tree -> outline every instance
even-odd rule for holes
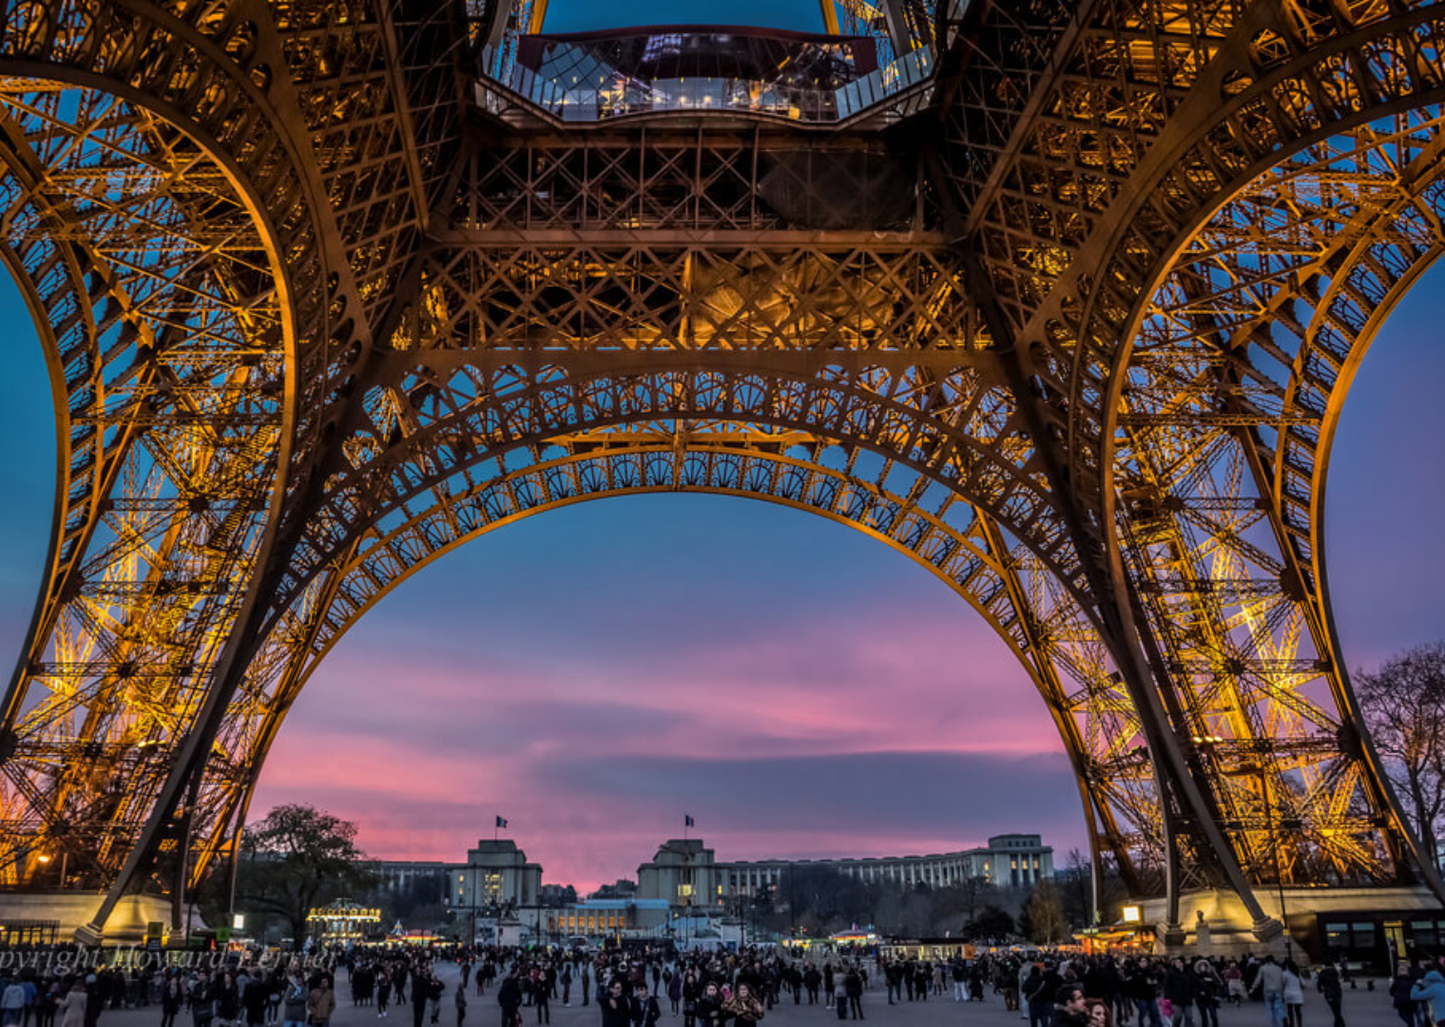
[[[259,912],[278,915],[290,925],[294,942],[299,946],[307,933],[307,916],[312,909],[349,894],[362,893],[375,885],[375,875],[364,863],[365,857],[355,845],[356,825],[308,805],[290,804],[274,807],[263,820],[246,828],[242,838],[242,855],[237,884],[238,897],[243,905]]]
[[[1423,848],[1423,856],[1433,865],[1439,866],[1441,817],[1445,810],[1445,641],[1415,647],[1388,659],[1377,672],[1356,674],[1356,689],[1369,733]]]
[[[1090,924],[1093,920],[1092,909],[1092,863],[1075,847],[1067,855],[1064,869],[1056,874],[1055,879],[1066,919],[1071,925],[1082,926]]]
[[[964,926],[962,933],[964,938],[970,940],[1002,940],[1016,933],[1014,918],[998,906],[990,904]]]
[[[1045,880],[1038,883],[1028,901],[1026,910],[1031,939],[1037,944],[1050,944],[1064,940],[1068,928],[1058,891],[1050,881]]]

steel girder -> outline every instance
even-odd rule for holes
[[[26,292],[51,359],[62,445],[55,534],[35,624],[7,698],[0,875],[40,888],[36,855],[65,843],[85,884],[111,886],[96,927],[124,888],[155,887],[177,896],[229,847],[269,743],[317,660],[379,597],[428,559],[515,518],[586,498],[684,488],[766,498],[850,523],[928,564],[1001,632],[1047,700],[1079,777],[1096,853],[1112,853],[1137,887],[1231,886],[1268,934],[1254,884],[1439,880],[1420,862],[1359,723],[1333,632],[1319,538],[1329,442],[1350,377],[1381,319],[1439,249],[1436,178],[1443,14],[1435,5],[1374,2],[1003,2],[940,6],[933,106],[885,131],[864,119],[841,130],[673,115],[604,130],[470,108],[485,21],[465,6],[402,1],[7,3],[0,24],[6,261]]]

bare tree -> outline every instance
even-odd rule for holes
[[[1445,641],[1414,647],[1387,660],[1376,673],[1357,672],[1355,687],[1370,734],[1422,846],[1424,857],[1439,866],[1439,837],[1442,815],[1445,811]]]
[[[1032,940],[1040,944],[1049,944],[1065,940],[1068,934],[1068,926],[1058,891],[1050,880],[1043,880],[1036,885],[1027,903],[1026,912]]]

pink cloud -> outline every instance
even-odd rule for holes
[[[384,857],[459,860],[499,813],[509,818],[520,844],[546,867],[546,879],[589,885],[631,874],[665,836],[677,833],[682,813],[727,807],[710,821],[719,858],[940,851],[981,843],[990,832],[1041,828],[1003,808],[962,821],[963,797],[950,797],[950,770],[933,770],[927,786],[932,806],[897,822],[878,819],[918,786],[908,758],[989,757],[1007,762],[1061,750],[1041,700],[1005,646],[960,603],[934,607],[850,611],[849,623],[806,614],[769,620],[742,634],[645,647],[626,662],[590,660],[565,646],[524,661],[514,655],[483,663],[446,651],[400,660],[361,634],[342,643],[298,701],[267,764],[253,809],[259,815],[277,801],[310,801],[357,822],[363,848]],[[892,782],[859,803],[856,784],[817,772],[829,760],[869,760]],[[1055,828],[1082,834],[1073,786],[1056,772],[1065,800]],[[771,783],[747,772],[772,760],[791,760]],[[689,793],[670,793],[667,786],[701,767]],[[806,795],[790,791],[791,767],[808,782]],[[977,790],[982,781],[958,780],[958,789]]]

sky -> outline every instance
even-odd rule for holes
[[[690,815],[720,859],[939,852],[982,844],[991,833],[1037,832],[1061,854],[1086,844],[1078,795],[1043,703],[1004,646],[960,599],[909,559],[843,526],[799,512],[739,498],[669,495],[605,500],[553,511],[487,535],[413,576],[341,641],[300,696],[276,742],[251,809],[256,817],[280,802],[308,802],[357,823],[361,848],[380,858],[460,860],[499,816],[548,881],[588,887],[632,874]],[[1438,310],[1445,297],[1445,265],[1427,274],[1386,325],[1360,371],[1336,441],[1327,502],[1327,545],[1338,626],[1349,666],[1372,667],[1400,648],[1445,637],[1438,583],[1445,579],[1445,544],[1437,525],[1445,496],[1437,449],[1445,433],[1445,354]],[[7,498],[0,506],[0,660],[17,654],[38,585],[53,500],[53,418],[40,348],[13,284],[0,277],[0,437],[21,441],[0,453]],[[696,5],[688,21],[762,19],[783,4]],[[548,29],[588,28],[582,5],[554,0]]]

